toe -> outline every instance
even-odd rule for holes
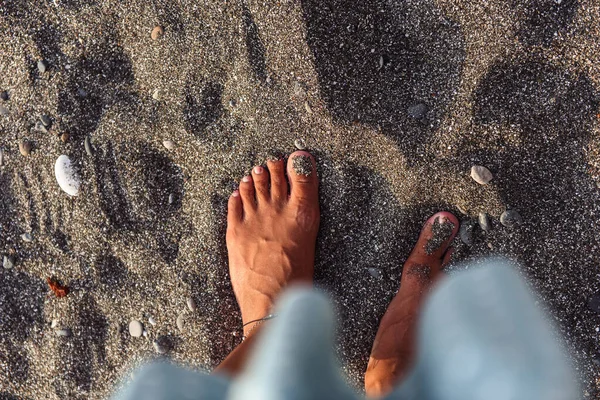
[[[244,209],[244,211],[253,210],[256,208],[256,203],[254,187],[252,176],[249,175],[244,177],[240,183],[239,190]]]
[[[228,212],[227,216],[228,226],[230,227],[241,221],[243,217],[243,207],[242,202],[239,191],[237,190],[232,193],[229,199],[228,204]]]
[[[267,164],[269,171],[270,177],[271,195],[271,199],[276,202],[282,202],[286,200],[288,195],[288,185],[285,176],[284,162],[281,158],[276,160],[269,160]]]
[[[432,258],[436,260],[442,260],[459,229],[459,221],[454,215],[448,212],[438,212],[427,220],[422,230],[416,246],[411,254],[413,256]]]
[[[316,172],[315,160],[310,153],[303,151],[296,151],[290,155],[287,165],[287,172],[290,183],[290,202],[296,202],[312,204],[318,204],[318,178]]]
[[[261,166],[255,166],[252,170],[252,175],[254,183],[255,192],[256,198],[258,202],[268,202],[271,196],[269,187],[270,185],[269,173],[266,169]]]

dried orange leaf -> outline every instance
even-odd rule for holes
[[[59,298],[65,297],[69,292],[69,288],[65,286],[60,285],[57,281],[49,277],[47,279],[48,286],[49,285],[51,290],[55,293],[55,295]]]

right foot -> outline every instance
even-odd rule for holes
[[[238,190],[231,195],[228,205],[228,218],[226,239],[229,258],[229,271],[234,292],[241,310],[243,324],[263,318],[270,314],[274,302],[283,289],[292,282],[302,282],[312,284],[316,238],[319,226],[318,180],[313,157],[308,152],[298,151],[291,154],[287,163],[287,182],[285,166],[283,160],[268,160],[267,165],[268,169],[258,166],[253,168],[252,174],[243,178]],[[248,335],[256,324],[250,323],[244,327],[244,335]]]
[[[403,267],[401,285],[397,294],[390,304],[381,321],[373,346],[365,376],[365,387],[367,395],[371,397],[376,397],[388,394],[400,380],[404,377],[412,365],[414,359],[416,326],[423,301],[434,283],[443,274],[442,269],[449,262],[452,248],[448,248],[459,230],[459,222],[455,216],[447,212],[440,212],[431,217],[425,224],[417,243]]]

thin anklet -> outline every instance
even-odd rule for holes
[[[256,325],[254,326],[249,330],[247,335],[243,335],[242,337],[242,341],[243,341],[260,325],[266,321],[267,321],[276,317],[278,315],[274,314],[270,314],[260,319],[253,320],[243,324],[242,328],[252,323],[256,323]]]

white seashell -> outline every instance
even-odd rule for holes
[[[78,196],[81,183],[80,178],[75,170],[72,165],[72,163],[68,156],[62,154],[57,160],[55,166],[55,175],[58,183],[62,190],[68,194],[72,196]]]

